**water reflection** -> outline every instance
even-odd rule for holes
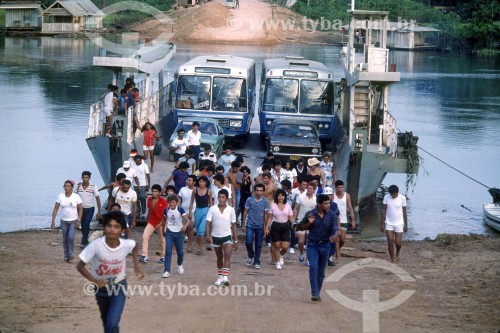
[[[89,170],[93,173],[92,182],[102,185],[97,169],[85,142],[88,119],[88,107],[104,92],[113,75],[109,70],[92,67],[92,57],[100,52],[89,40],[45,37],[39,38],[0,37],[0,86],[3,96],[0,148],[3,152],[18,152],[0,160],[0,178],[3,186],[0,195],[0,231],[14,230],[29,227],[49,227],[51,210],[65,178],[79,179],[81,170]],[[491,186],[500,186],[500,176],[497,170],[500,159],[500,144],[497,136],[500,123],[500,67],[497,60],[471,59],[436,53],[414,53],[398,51],[391,53],[391,62],[396,64],[402,78],[400,83],[392,86],[390,92],[390,112],[396,116],[400,131],[411,130],[420,137],[420,145],[461,170],[479,178],[482,182]],[[488,232],[482,221],[482,203],[491,200],[485,189],[422,153],[424,161],[415,189],[407,194],[411,238],[435,237],[439,232],[470,233]],[[299,55],[324,63],[334,71],[336,81],[342,74],[338,47],[329,46],[297,45],[258,46],[242,45],[178,45],[176,55],[165,70],[165,77],[172,77],[176,67],[193,57],[204,54],[228,54],[253,58],[257,63],[257,78],[260,74],[262,61],[266,58]],[[379,215],[380,201],[375,200],[373,207],[362,216],[363,237],[383,237],[379,230],[380,219]],[[397,184],[403,190],[405,175],[388,175],[383,185]]]

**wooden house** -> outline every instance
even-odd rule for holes
[[[102,29],[103,25],[102,21],[105,14],[101,12],[97,6],[90,0],[58,0],[43,11],[42,18],[42,33],[46,33],[50,34],[55,33],[70,33],[81,32],[87,30],[95,30]]]
[[[8,31],[37,31],[41,30],[41,14],[45,7],[39,2],[17,2],[7,3],[3,2],[0,6],[5,12],[5,29]]]

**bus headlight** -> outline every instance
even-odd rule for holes
[[[276,146],[271,149],[275,152],[279,152],[280,148],[279,146]]]
[[[317,148],[313,148],[312,151],[313,154],[318,154],[319,153],[319,149]]]
[[[324,126],[325,129],[328,129],[329,128],[329,124],[327,122]]]
[[[230,120],[230,127],[242,127],[242,120]]]
[[[321,128],[323,128],[323,124],[321,123],[319,123],[318,127]]]
[[[266,125],[270,126],[272,124],[272,120],[267,120],[266,123]]]

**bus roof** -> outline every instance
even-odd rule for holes
[[[241,70],[246,71],[250,69],[255,65],[255,61],[252,59],[241,57],[234,56],[230,55],[205,55],[196,57],[183,64],[179,68],[179,74],[182,74],[189,67],[198,67],[196,66],[207,68],[207,67],[220,68],[226,68],[236,70]]]
[[[322,63],[315,61],[305,59],[301,57],[287,57],[283,58],[276,58],[268,59],[264,60],[263,66],[263,70],[267,71],[275,69],[284,69],[303,70],[321,72],[326,72],[331,73],[333,79],[333,72],[327,67]]]

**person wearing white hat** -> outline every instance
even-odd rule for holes
[[[315,158],[310,158],[308,161],[309,170],[308,171],[308,180],[309,182],[314,181],[316,181],[317,185],[317,190],[316,194],[321,194],[324,187],[326,187],[325,177],[323,172],[319,166],[320,162],[317,158],[313,157]]]
[[[338,218],[338,230],[340,230],[340,212],[338,206],[334,201],[334,193],[333,189],[329,186],[324,189],[323,194],[328,195],[330,200],[330,210],[335,213]],[[336,237],[335,242],[330,243],[330,251],[328,261],[328,266],[332,267],[336,265],[334,258],[338,250],[338,243],[339,237]],[[340,232],[339,235],[340,237]]]
[[[136,186],[140,187],[140,183],[138,179],[137,174],[134,168],[131,167],[131,163],[128,161],[124,161],[123,163],[123,167],[119,168],[116,173],[118,175],[119,173],[123,173],[126,175],[126,179],[130,181],[133,185],[134,180],[136,185]]]

